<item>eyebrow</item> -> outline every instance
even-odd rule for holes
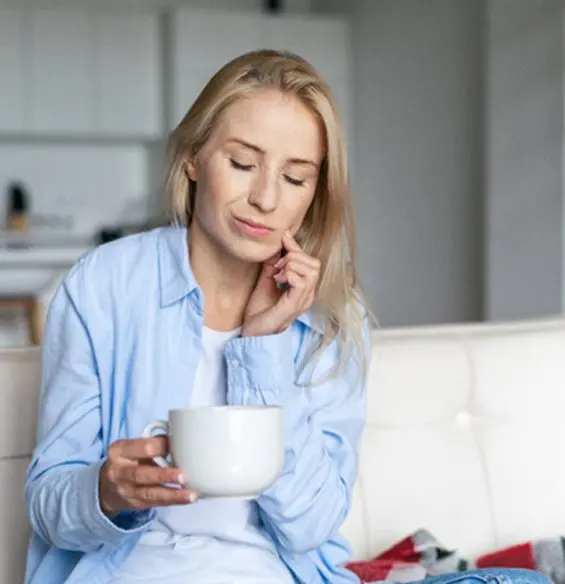
[[[249,142],[239,138],[234,137],[229,139],[228,138],[228,142],[234,142],[249,149],[253,151],[261,154],[265,154],[264,150],[258,146]],[[307,159],[297,158],[290,158],[287,162],[294,164],[310,165],[317,169],[319,165],[312,161]]]

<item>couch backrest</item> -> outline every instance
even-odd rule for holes
[[[352,541],[356,558],[371,557],[417,528],[427,528],[446,545],[470,556],[527,539],[565,534],[565,323],[564,319],[513,324],[448,326],[375,332],[368,398],[368,421],[362,444],[359,478],[352,511],[342,531]]]
[[[565,532],[565,423],[565,320],[558,320],[505,325],[476,325],[448,326],[375,332],[368,393],[367,424],[363,440],[359,475],[351,513],[342,531],[353,544],[355,558],[369,557],[420,526],[431,530],[446,546],[459,548],[463,554],[471,555],[527,538],[558,535]],[[29,533],[23,495],[25,475],[34,440],[40,371],[40,350],[31,349],[0,351],[0,584],[20,584],[23,580],[25,557]]]

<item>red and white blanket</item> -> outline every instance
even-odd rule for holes
[[[371,560],[360,562],[352,562],[347,567],[357,575],[365,583],[387,580],[399,582],[411,582],[423,579],[427,576],[438,575],[480,568],[496,567],[533,569],[543,573],[557,584],[565,584],[565,537],[560,537],[531,541],[488,553],[474,559],[463,558],[454,550],[443,547],[428,531],[422,529],[405,538],[386,551]]]

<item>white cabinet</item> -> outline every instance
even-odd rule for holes
[[[186,112],[211,76],[224,64],[234,57],[253,49],[268,48],[288,50],[302,56],[314,64],[332,88],[348,134],[352,131],[350,97],[352,60],[350,46],[350,24],[346,18],[333,17],[329,18],[307,15],[282,15],[272,16],[254,13],[237,13],[225,11],[203,12],[190,9],[178,9],[171,18],[171,62],[170,113],[169,126],[174,127]]]
[[[171,95],[169,127],[173,127],[177,125],[211,77],[219,68],[238,55],[256,49],[263,48],[265,39],[264,18],[261,14],[230,11],[202,11],[190,9],[179,9],[173,13],[170,21]]]
[[[345,126],[349,141],[352,130],[352,119],[350,89],[352,85],[352,63],[350,28],[349,20],[345,18],[302,15],[283,15],[266,18],[266,25],[267,47],[275,49],[292,51],[312,63],[324,78],[331,88]]]
[[[172,18],[173,40],[176,49],[182,52],[179,65],[183,64],[190,67],[204,67],[214,72],[231,59],[247,51],[261,48],[264,41],[264,33],[262,26],[264,19],[260,13],[226,11],[202,11],[190,9],[180,9],[174,13]]]
[[[126,14],[94,13],[91,18],[92,91],[93,130],[96,134],[113,135],[139,135],[147,137],[159,135],[162,127],[162,103],[160,37],[159,20],[151,14],[137,13]]]
[[[0,9],[0,132],[56,136],[100,136],[126,138],[153,138],[161,135],[163,113],[161,72],[163,68],[162,60],[159,15],[151,13],[110,13],[63,9]]]
[[[24,90],[23,75],[25,66],[24,59],[23,18],[21,11],[7,8],[0,8],[0,131],[11,132],[21,132],[24,127]]]
[[[346,73],[350,62],[349,22],[342,18],[325,18],[321,16],[314,17],[309,15],[295,16],[282,15],[265,18],[265,23],[267,30],[266,36],[269,48],[288,50],[297,54],[309,61],[317,68],[324,77],[332,77]]]
[[[91,85],[88,34],[90,30],[87,13],[59,10],[43,10],[37,9],[29,12],[30,24],[30,79],[29,88],[30,96],[29,129],[32,133],[87,133],[91,128]]]

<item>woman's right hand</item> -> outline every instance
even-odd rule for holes
[[[142,510],[159,506],[184,505],[194,502],[197,498],[197,494],[184,488],[185,481],[181,471],[176,468],[163,468],[156,465],[151,458],[158,456],[167,456],[167,439],[163,437],[117,440],[109,448],[108,457],[101,469],[99,479],[99,499],[102,510],[108,517],[112,517],[125,510]],[[166,483],[178,484],[181,488],[162,486]]]

